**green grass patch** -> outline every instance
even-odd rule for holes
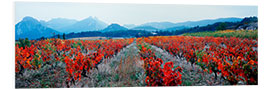
[[[223,30],[219,31],[210,31],[204,32],[188,33],[181,34],[184,36],[196,36],[203,37],[207,36],[220,37],[232,37],[245,38],[254,39],[258,39],[258,30]]]

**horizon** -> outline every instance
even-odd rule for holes
[[[24,17],[19,21],[14,24],[16,24],[23,20],[23,18],[27,17],[31,17],[39,21],[39,22],[42,21],[48,22],[49,21],[55,19],[63,19],[76,20],[77,22],[85,19],[90,17],[94,18],[98,18],[96,19],[100,20],[98,17],[90,16],[84,18],[80,20],[78,20],[70,18],[64,18],[60,17],[52,18],[48,20],[42,20],[32,16],[26,16]],[[244,17],[222,17],[210,19],[206,19],[196,20],[190,21],[192,20],[188,21],[178,22],[169,22],[171,23],[180,23],[189,22],[193,22],[205,20],[212,20],[226,18],[239,18],[243,19],[247,17],[254,17],[254,16],[248,16]],[[123,25],[128,25],[128,24],[114,23],[105,23],[109,25],[114,24],[118,24],[122,26]],[[158,22],[168,22],[170,21],[155,21]],[[133,24],[136,25],[142,25],[140,24]],[[148,23],[152,23],[150,22],[145,22]],[[146,23],[141,23],[144,24]],[[256,15],[255,18],[256,17],[257,17]],[[105,22],[104,20],[103,22]]]
[[[97,3],[73,3],[51,2],[15,2],[15,24],[21,21],[25,16],[29,16],[34,18],[38,20],[38,21],[42,20],[47,21],[58,18],[73,19],[79,21],[89,17],[90,16],[95,17],[104,22],[108,24],[116,23],[121,25],[130,24],[140,25],[145,23],[154,22],[170,22],[175,23],[191,21],[209,20],[213,19],[224,18],[241,18],[254,16],[258,16],[258,6],[246,6],[224,5],[192,5],[170,4],[119,4]]]

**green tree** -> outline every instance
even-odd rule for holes
[[[29,38],[21,39],[20,37],[19,42],[19,47],[21,47],[25,48],[26,46],[29,47],[31,46],[31,42],[27,39]]]
[[[63,33],[63,38],[65,41],[65,33]]]
[[[60,34],[57,34],[58,39],[60,39]]]
[[[220,23],[216,28],[216,30],[225,30],[227,25],[225,24],[227,23]]]

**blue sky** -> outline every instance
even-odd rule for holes
[[[19,22],[23,17],[27,16],[31,16],[39,20],[43,20],[47,21],[53,18],[68,18],[72,19],[81,20],[90,16],[93,16],[109,24],[111,23],[128,24],[142,24],[148,22],[162,22],[164,21],[175,22],[194,21],[206,19],[211,19],[227,17],[237,17],[258,16],[258,6],[236,6],[200,5],[186,5],[164,4],[119,4],[85,3],[68,3],[42,2],[15,2],[15,23]]]

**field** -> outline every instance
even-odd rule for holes
[[[246,33],[255,32],[257,33],[257,31],[230,31],[226,31],[183,34],[185,36],[157,36],[123,39],[102,39],[86,40],[78,39],[74,40],[52,39],[38,40],[23,40],[16,42],[15,53],[16,88],[32,88],[53,87],[57,88],[66,87],[118,87],[151,86],[202,86],[225,85],[258,85],[258,43],[257,36],[251,35],[247,37]],[[226,34],[219,36],[215,35],[218,33],[231,33],[238,36],[227,36],[230,34]],[[243,35],[234,34],[240,32],[244,34]]]
[[[81,37],[79,38],[71,38],[68,40],[99,40],[112,39],[125,39],[121,37]]]
[[[82,37],[78,38],[71,38],[71,40],[102,40],[107,38],[105,37]]]
[[[221,31],[204,32],[192,33],[186,33],[182,35],[185,36],[202,36],[202,37],[206,36],[221,37],[225,37],[223,36],[228,37],[234,37],[245,38],[254,39],[258,39],[258,30],[236,30],[238,31],[234,30],[223,30]]]

